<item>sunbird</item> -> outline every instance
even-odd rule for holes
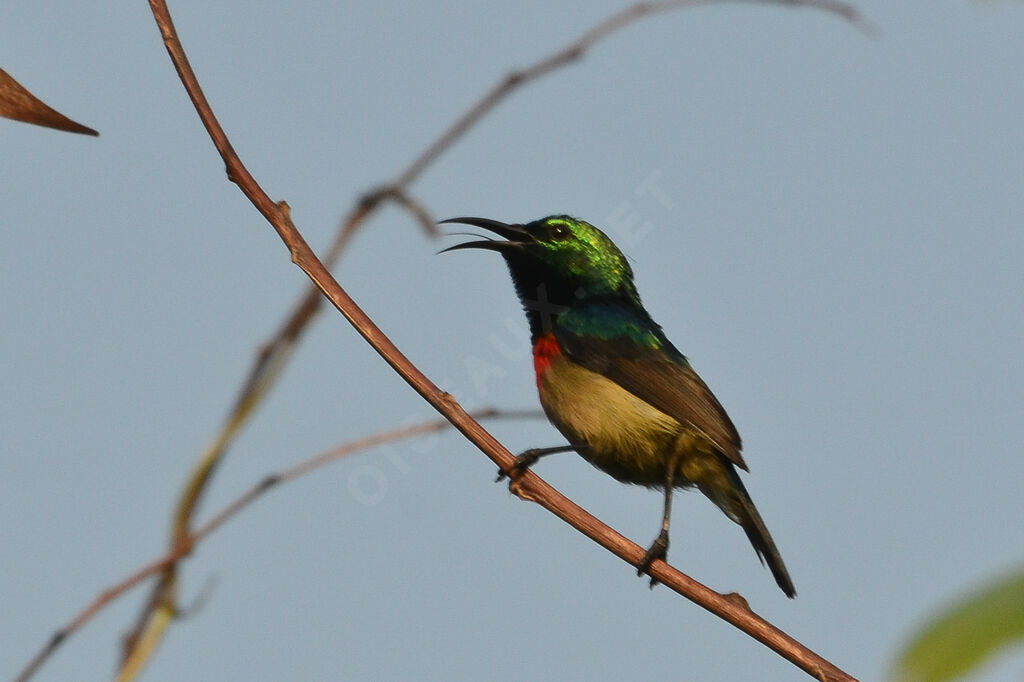
[[[681,352],[669,341],[641,303],[629,262],[607,235],[589,223],[566,215],[554,215],[525,224],[508,224],[490,219],[463,217],[442,221],[479,227],[501,236],[457,244],[443,251],[474,248],[496,251],[504,258],[529,323],[540,402],[548,418],[570,445],[527,450],[516,457],[514,469],[525,470],[545,455],[574,450],[588,462],[622,482],[664,489],[664,508],[661,530],[638,566],[638,576],[648,572],[653,561],[667,557],[673,489],[696,487],[745,532],[762,562],[767,564],[781,590],[792,599],[796,591],[778,550],[735,468],[749,470],[741,454],[741,438],[724,409]]]

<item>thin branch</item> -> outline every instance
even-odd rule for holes
[[[303,333],[319,312],[323,301],[320,290],[311,284],[298,300],[275,334],[261,345],[224,424],[204,451],[190,472],[174,513],[170,547],[176,547],[189,532],[200,500],[218,464],[285,368]],[[133,626],[122,639],[122,670],[117,682],[133,679],[159,642],[177,610],[177,565],[173,562],[165,566],[159,580],[155,582]],[[357,230],[371,213],[385,201],[393,201],[408,211],[430,236],[438,235],[437,226],[423,205],[401,188],[391,185],[367,194],[354,206],[325,253],[324,262],[328,267],[333,267]]]
[[[153,560],[104,590],[52,636],[46,644],[29,662],[16,678],[14,682],[26,682],[55,651],[65,641],[111,602],[122,596],[145,580],[157,574],[192,553],[196,546],[244,509],[270,490],[342,458],[385,444],[413,438],[450,429],[451,425],[446,419],[436,419],[384,431],[351,441],[299,462],[284,470],[268,475],[219,511],[193,532],[189,534],[162,556]],[[541,417],[539,410],[500,411],[494,408],[485,408],[472,412],[476,419],[516,419]]]
[[[518,88],[580,58],[597,42],[643,17],[680,8],[730,0],[677,0],[664,2],[640,3],[627,8],[597,24],[568,45],[521,70],[511,72],[503,77],[403,170],[393,181],[365,194],[350,210],[325,253],[323,261],[328,269],[332,269],[355,233],[384,202],[394,201],[411,213],[429,235],[437,235],[436,226],[428,211],[408,194],[408,188],[426,168],[505,98]],[[175,512],[170,545],[174,546],[190,531],[192,517],[218,463],[285,367],[302,334],[320,311],[323,299],[318,288],[313,284],[302,295],[275,335],[262,345],[224,425],[204,452],[190,474]],[[131,659],[143,659],[149,654],[138,650],[137,643],[145,640],[151,650],[170,621],[165,614],[176,610],[176,565],[170,564],[153,587],[134,626],[124,638],[124,667],[132,666]],[[863,28],[867,25],[853,6],[831,0],[733,0],[758,4],[800,5],[832,12]]]
[[[399,175],[393,184],[403,188],[413,181],[435,160],[514,90],[557,69],[582,58],[589,49],[606,37],[645,17],[685,8],[731,2],[761,5],[782,5],[814,8],[835,14],[866,31],[870,31],[870,26],[854,6],[833,0],[669,0],[661,2],[640,2],[626,8],[595,25],[570,44],[522,69],[509,72],[475,103]]]
[[[234,151],[202,92],[177,36],[164,0],[149,0],[172,62],[204,125],[225,162],[228,175],[270,223],[289,249],[291,257],[357,331],[405,381],[502,469],[508,469],[514,462],[511,453],[467,414],[450,394],[443,392],[410,362],[343,289],[311,250],[292,222],[288,204],[272,201],[250,174]],[[740,600],[719,594],[694,581],[663,561],[657,560],[650,566],[650,573],[654,578],[762,642],[818,679],[829,680],[852,680],[850,676],[753,613]],[[641,561],[644,551],[566,498],[532,472],[528,471],[514,477],[511,487],[521,498],[535,501],[592,539],[635,566]],[[787,2],[815,7],[821,3]]]
[[[600,23],[567,47],[523,70],[511,73],[502,79],[405,169],[393,182],[365,195],[349,212],[324,256],[324,262],[332,268],[358,228],[387,200],[394,200],[411,212],[425,229],[433,233],[435,226],[427,211],[407,194],[406,188],[435,160],[488,112],[519,86],[580,58],[585,50],[604,37],[643,16],[681,7],[712,3],[716,0],[685,2],[642,3],[629,8]],[[177,510],[170,557],[181,558],[176,549],[188,535],[192,515],[217,463],[241,428],[283,369],[303,332],[319,311],[322,299],[316,285],[309,287],[296,304],[275,335],[262,346],[224,426],[195,467]],[[163,574],[156,584],[134,630],[126,638],[126,652],[135,650],[133,644],[140,636],[149,635],[153,647],[170,618],[165,616],[154,632],[150,627],[154,614],[175,614],[176,564],[173,558],[162,565]],[[836,13],[864,28],[866,24],[854,8],[842,3],[830,2],[771,0],[747,0],[760,4],[785,4],[815,7]],[[230,164],[227,172],[234,179]]]

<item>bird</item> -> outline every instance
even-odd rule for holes
[[[444,220],[440,224],[463,224],[489,231],[502,239],[488,237],[461,243],[442,250],[483,249],[502,255],[528,320],[539,399],[547,418],[568,441],[568,445],[528,449],[517,456],[513,468],[499,473],[498,479],[524,471],[546,455],[571,451],[619,481],[665,491],[661,530],[637,566],[639,575],[649,574],[652,561],[667,558],[673,490],[696,487],[733,521],[742,527],[762,563],[766,563],[779,587],[791,599],[796,590],[775,543],[736,470],[749,471],[741,453],[741,438],[721,404],[641,303],[628,260],[608,236],[589,222],[565,215],[554,215],[524,224],[511,224],[485,218],[461,217]]]

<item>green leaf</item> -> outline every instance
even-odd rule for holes
[[[999,650],[1024,638],[1024,567],[981,588],[939,614],[923,627],[901,653],[893,668],[891,679],[901,682],[941,682],[963,675],[989,658]]]

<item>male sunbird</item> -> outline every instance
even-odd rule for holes
[[[488,219],[464,217],[442,221],[470,225],[493,232],[505,240],[485,239],[458,244],[444,251],[472,248],[492,250],[504,257],[529,322],[539,398],[547,417],[569,442],[569,446],[527,450],[516,458],[515,468],[526,469],[544,455],[574,450],[594,466],[623,482],[664,488],[664,508],[661,531],[639,565],[638,575],[649,571],[651,562],[667,555],[673,489],[696,487],[743,529],[762,562],[766,562],[783,592],[792,599],[796,592],[777,548],[735,469],[748,470],[741,454],[741,438],[720,403],[643,307],[635,287],[632,270],[623,254],[603,232],[585,221],[558,214],[526,224],[508,224]]]

